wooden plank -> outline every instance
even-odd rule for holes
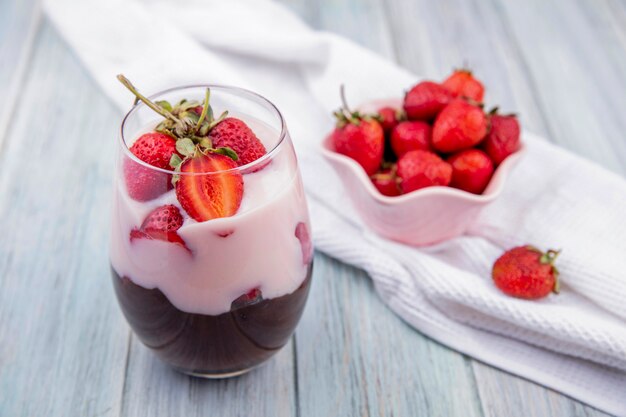
[[[371,280],[364,272],[321,256],[317,256],[310,301],[296,334],[300,416],[431,416],[482,416],[469,362],[462,356],[440,345],[417,332],[391,312],[375,294]]]
[[[495,417],[503,416],[512,417],[541,416],[599,417],[608,415],[539,385],[477,362],[473,364],[485,415]]]
[[[626,80],[623,75],[626,68],[626,48],[624,44],[624,25],[617,23],[618,14],[606,7],[600,10],[597,4],[561,2],[544,2],[535,0],[528,2],[516,4],[504,1],[498,3],[498,7],[511,30],[529,71],[536,84],[536,94],[550,127],[554,141],[618,172],[626,173],[626,143],[623,139],[623,133],[626,129],[626,120],[623,116],[623,110],[626,106]]]
[[[0,114],[0,153],[2,150],[6,131],[9,127],[19,92],[23,84],[23,77],[30,57],[35,36],[40,23],[41,14],[38,0],[11,1],[7,0],[0,0],[0,94],[3,104]]]
[[[302,17],[311,27],[321,30],[327,30],[349,38],[361,45],[369,48],[390,59],[394,59],[394,53],[392,39],[390,35],[388,23],[384,18],[385,14],[385,3],[380,0],[327,0],[314,2],[305,0],[278,0],[284,4]]]
[[[107,256],[113,150],[120,114],[102,95],[73,55],[46,22],[37,34],[33,57],[30,62],[0,167],[0,216],[3,228],[0,243],[0,403],[0,415],[12,416],[117,415],[120,407],[129,332],[116,303],[109,277]]]
[[[134,336],[133,338],[124,396],[122,416],[148,416],[153,417],[164,416],[239,416],[262,417],[266,416],[287,417],[295,415],[294,372],[293,347],[290,343],[266,364],[240,377],[224,380],[206,380],[186,376],[173,370],[161,362],[145,347]]]

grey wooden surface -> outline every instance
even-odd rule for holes
[[[109,278],[107,253],[113,144],[121,114],[106,100],[75,56],[40,11],[38,0],[0,0],[0,241],[0,416],[419,416],[601,416],[605,414],[542,387],[467,358],[419,334],[390,312],[378,299],[365,273],[317,254],[311,297],[301,323],[290,344],[265,366],[241,378],[223,381],[204,381],[176,374],[158,361],[132,335],[117,306]],[[626,171],[626,116],[626,3],[619,0],[576,1],[432,0],[281,0],[316,28],[338,32],[421,74],[434,78],[467,61],[488,87],[488,101],[520,114],[525,127],[624,175]]]

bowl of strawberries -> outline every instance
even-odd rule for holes
[[[484,86],[469,70],[456,70],[442,83],[423,81],[410,88],[403,98],[379,100],[363,104],[356,111],[349,108],[342,96],[343,106],[333,114],[337,120],[335,129],[327,136],[322,145],[322,153],[336,170],[355,208],[369,227],[384,237],[414,246],[429,245],[464,234],[480,210],[498,197],[502,191],[509,173],[523,154],[519,123],[515,115],[499,114],[496,108],[486,113],[483,106]]]

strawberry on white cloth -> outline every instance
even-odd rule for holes
[[[340,36],[313,31],[285,9],[267,0],[188,0],[184,7],[172,0],[151,1],[129,0],[44,0],[46,12],[106,93],[124,110],[132,104],[127,93],[114,76],[123,72],[149,94],[171,86],[200,82],[231,84],[253,89],[273,101],[282,110],[297,147],[310,204],[317,249],[368,271],[384,301],[410,324],[439,341],[480,360],[535,381],[616,415],[626,415],[626,180],[527,133],[523,134],[528,153],[512,174],[501,197],[483,211],[467,235],[421,250],[390,242],[371,233],[350,207],[337,177],[321,158],[316,146],[333,126],[330,112],[338,107],[338,86],[346,82],[349,102],[358,103],[381,97],[398,97],[419,78]],[[562,284],[562,294],[533,302],[505,297],[490,281],[490,266],[504,249],[526,243],[564,249],[558,261]]]

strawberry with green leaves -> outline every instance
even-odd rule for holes
[[[554,265],[556,259],[560,252],[555,250],[542,251],[531,245],[525,245],[508,250],[493,264],[492,277],[496,286],[505,294],[514,297],[526,299],[537,299],[545,297],[552,292],[559,293],[558,271]]]
[[[346,102],[343,86],[341,88],[341,95],[343,106],[337,111],[334,114],[337,120],[336,127],[331,134],[331,141],[334,148],[338,153],[345,155],[353,159],[361,165],[369,176],[376,173],[381,164],[383,158],[384,144],[385,140],[383,128],[375,116],[364,115],[359,112],[350,110]]]

